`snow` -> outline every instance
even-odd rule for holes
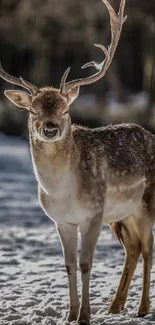
[[[68,300],[67,277],[58,236],[55,230],[54,225],[44,214],[39,206],[37,195],[37,185],[34,178],[28,144],[26,141],[0,135],[0,325],[59,325],[70,324],[65,321],[68,305]],[[155,324],[155,267],[153,264],[151,287],[150,293],[151,299],[151,313],[143,318],[137,318],[136,314],[140,298],[142,277],[142,262],[140,261],[136,270],[129,292],[125,310],[119,315],[108,315],[107,311],[118,284],[122,268],[124,256],[123,249],[117,239],[112,238],[109,228],[104,225],[95,253],[90,288],[90,296],[92,311],[92,325],[138,325],[136,324],[146,325]],[[81,288],[80,275],[78,270],[78,280],[79,294]]]

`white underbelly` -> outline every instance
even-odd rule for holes
[[[67,205],[67,200],[58,202],[54,202],[49,198],[46,203],[46,209],[44,206],[44,209],[46,213],[50,218],[56,222],[63,222],[76,224],[78,225],[84,221],[88,218],[93,218],[93,212],[88,209],[76,204],[76,203],[69,200]],[[118,202],[110,202],[106,204],[104,208],[103,221],[105,224],[118,221],[132,214],[138,207],[140,205],[140,201],[135,202],[131,199],[124,203]]]
[[[128,186],[122,185],[115,187],[109,187],[107,194],[107,195],[104,208],[103,223],[109,223],[118,221],[134,213],[139,206],[141,205],[142,199],[144,193],[145,185],[145,179],[144,177],[139,180],[135,182]]]
[[[107,191],[107,195],[105,201],[103,204],[103,223],[109,223],[118,221],[134,213],[141,203],[144,192],[145,186],[145,178],[142,178],[136,182],[135,182],[130,185],[109,186]],[[69,192],[67,190],[62,193],[55,193],[54,197],[50,195],[45,194],[43,200],[41,203],[42,207],[47,215],[56,222],[63,222],[76,224],[78,225],[84,221],[88,218],[94,218],[95,209],[90,208],[91,205],[85,203],[85,205],[77,199],[74,190],[73,186]],[[92,206],[93,208],[93,202],[91,202]]]
[[[106,223],[116,222],[123,219],[128,216],[134,213],[139,206],[140,204],[140,202],[134,202],[133,199],[131,199],[124,203],[119,202],[111,204],[113,203],[107,204],[105,206],[103,218],[103,223],[108,224]]]

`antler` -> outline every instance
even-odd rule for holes
[[[124,17],[125,0],[121,0],[121,1],[118,14],[116,14],[114,10],[107,0],[102,0],[106,6],[108,10],[110,18],[111,34],[111,43],[107,50],[103,45],[99,44],[94,44],[95,46],[99,48],[104,52],[105,56],[105,57],[104,61],[99,64],[94,61],[85,64],[82,68],[86,68],[92,66],[96,68],[96,69],[100,71],[86,78],[74,80],[67,83],[66,82],[70,69],[70,68],[67,69],[64,74],[61,80],[60,89],[61,94],[65,94],[71,90],[72,88],[90,84],[95,82],[104,76],[109,67],[115,52],[121,33],[123,24],[127,18],[127,16]]]
[[[24,88],[28,90],[31,94],[36,95],[37,91],[38,93],[38,88],[34,85],[27,81],[26,81],[21,77],[17,78],[10,75],[2,68],[1,61],[0,63],[0,77],[10,83]]]

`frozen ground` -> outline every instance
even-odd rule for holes
[[[0,325],[35,325],[39,324],[43,325],[66,324],[65,317],[68,305],[67,279],[59,241],[52,222],[43,213],[39,207],[37,199],[37,191],[32,169],[28,146],[24,141],[17,140],[0,135]],[[146,325],[155,324],[155,265],[152,270],[151,295],[151,313],[143,319],[136,318],[136,313],[139,301],[140,294],[142,265],[139,263],[131,285],[125,311],[120,315],[107,315],[107,310],[114,293],[120,277],[123,261],[123,250],[117,240],[111,238],[111,234],[108,228],[104,227],[98,243],[95,255],[90,288],[90,292],[92,311],[92,325],[117,325],[121,324],[126,325],[134,325],[141,324]]]

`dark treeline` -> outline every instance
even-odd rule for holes
[[[42,86],[46,84],[59,87],[60,80],[64,71],[68,66],[72,67],[69,78],[75,78],[84,76],[93,73],[93,70],[81,70],[80,67],[88,61],[94,60],[98,61],[103,60],[103,55],[101,51],[93,46],[94,43],[101,43],[107,46],[110,41],[110,32],[108,15],[104,5],[101,0],[43,0],[0,0],[0,58],[4,68],[12,74],[16,76],[22,75],[22,77],[34,83],[38,86]],[[109,122],[121,121],[122,117],[119,117],[120,109],[115,113],[116,118],[106,115],[102,113],[103,107],[108,107],[108,99],[112,97],[114,102],[121,103],[122,107],[127,103],[130,110],[126,116],[123,111],[123,120],[132,120],[153,128],[152,123],[153,110],[155,98],[155,85],[154,81],[155,75],[155,0],[126,0],[126,12],[128,19],[124,25],[119,45],[110,68],[104,79],[95,84],[81,89],[81,97],[88,99],[77,103],[77,110],[75,109],[75,119],[79,121],[88,120],[88,124],[101,124]],[[15,117],[10,111],[10,105],[5,101],[4,106],[2,103],[0,129],[8,133],[23,133],[22,129],[26,119],[19,115]],[[145,110],[136,111],[136,105],[129,105],[131,101],[131,96],[144,92],[147,99]],[[90,107],[87,107],[79,119],[77,111],[79,105],[89,106],[84,103],[91,102]],[[4,98],[3,91],[1,91],[9,86],[0,79],[0,92],[1,102]],[[118,11],[119,0],[111,0],[110,2]],[[8,115],[14,126],[13,128],[8,125]],[[14,125],[22,123],[22,127],[17,129]],[[93,101],[95,108],[95,114],[91,106]],[[89,95],[93,96],[92,102]],[[78,110],[81,115],[82,109]],[[99,108],[96,109],[97,104]]]

